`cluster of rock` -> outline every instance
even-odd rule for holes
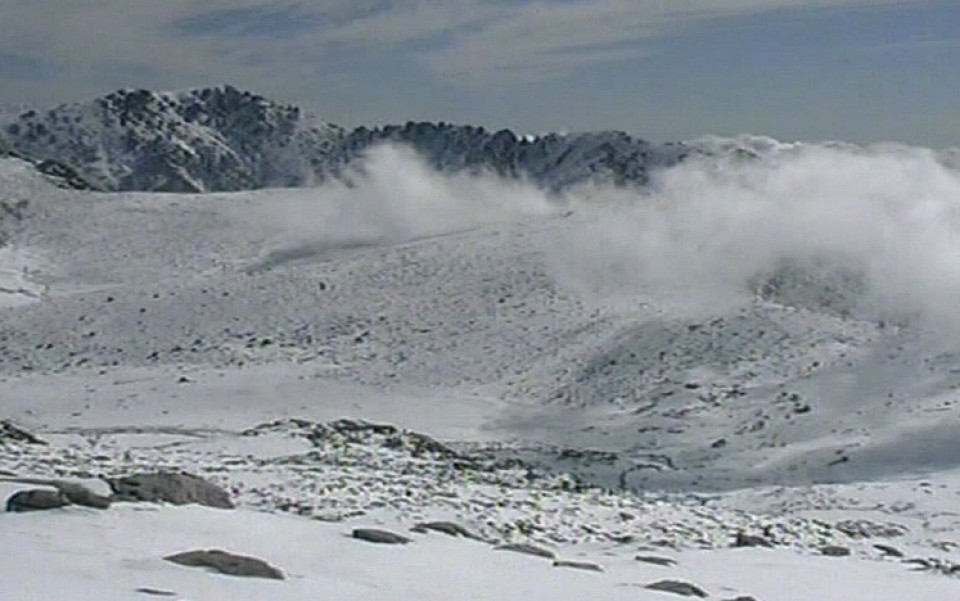
[[[168,503],[176,505],[196,504],[225,509],[235,508],[228,493],[220,487],[200,477],[185,473],[157,472],[153,473],[139,473],[117,478],[104,479],[112,491],[111,495],[102,495],[82,484],[65,480],[21,477],[0,477],[0,481],[42,486],[46,488],[24,489],[13,494],[6,502],[6,510],[10,512],[23,512],[53,509],[74,505],[99,509],[108,509],[113,502],[137,502]]]

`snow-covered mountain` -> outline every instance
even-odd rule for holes
[[[343,175],[344,168],[377,144],[392,142],[413,146],[433,167],[445,171],[481,171],[525,179],[555,191],[591,180],[633,185],[646,183],[650,169],[675,163],[690,151],[682,145],[654,145],[618,131],[568,135],[519,136],[510,131],[488,132],[484,128],[436,123],[418,123],[348,131],[307,116],[297,107],[277,104],[262,97],[226,86],[176,93],[124,89],[90,102],[63,105],[46,110],[27,110],[0,123],[0,131],[11,151],[38,161],[53,160],[72,167],[100,189],[185,192],[218,191],[310,185]]]
[[[303,116],[298,108],[274,103],[261,97],[228,86],[177,93],[161,93],[144,90],[122,90],[87,103],[66,104],[47,110],[27,110],[2,127],[9,149],[34,160],[55,160],[75,167],[88,180],[104,190],[156,190],[180,192],[245,189],[272,186],[296,186],[311,178],[312,162],[326,154],[330,141],[341,135],[337,128]]]
[[[702,142],[701,155],[660,170],[643,191],[610,183],[551,195],[559,173],[598,173],[635,142],[615,135],[581,136],[580,154],[550,154],[537,177],[514,166],[507,134],[459,136],[452,126],[413,126],[353,134],[359,161],[317,187],[199,194],[109,193],[70,189],[22,158],[0,158],[0,494],[5,498],[44,485],[37,497],[62,502],[51,480],[103,491],[104,481],[143,471],[191,472],[221,487],[237,509],[146,505],[119,498],[106,510],[69,505],[34,514],[0,513],[0,596],[25,601],[50,600],[66,589],[78,601],[139,597],[307,600],[323,589],[345,599],[671,599],[683,594],[727,600],[800,601],[952,599],[960,566],[960,476],[957,229],[960,176],[931,152],[781,145],[762,138]],[[163,561],[183,551],[214,548],[261,557],[285,573],[286,580],[231,579]],[[399,534],[407,543],[379,547],[351,535],[359,527]],[[464,150],[465,139],[502,139],[508,151]],[[456,538],[416,525],[437,520],[477,535]],[[376,141],[407,141],[419,154]]]

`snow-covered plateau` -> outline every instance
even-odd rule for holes
[[[61,508],[0,513],[0,598],[11,601],[169,599],[190,600],[666,600],[686,597],[746,601],[947,601],[960,598],[960,324],[956,316],[960,177],[934,153],[908,149],[797,148],[784,145],[745,158],[737,153],[662,168],[644,190],[584,185],[559,194],[517,179],[438,171],[402,147],[373,147],[350,182],[220,193],[97,192],[66,189],[21,158],[0,158],[0,499],[30,490]],[[117,481],[141,473],[192,474],[225,492],[234,508],[141,502],[118,496]],[[224,574],[167,559],[210,548],[266,561],[265,578]],[[77,484],[109,509],[74,502]]]

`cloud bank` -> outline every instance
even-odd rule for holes
[[[567,252],[558,254],[558,264],[565,280],[601,295],[643,298],[653,292],[675,291],[679,302],[706,309],[751,300],[768,280],[789,265],[806,271],[807,285],[838,285],[838,281],[817,283],[817,278],[847,278],[859,310],[878,316],[918,317],[936,323],[948,323],[960,333],[960,317],[955,309],[960,298],[960,174],[949,166],[949,157],[923,149],[891,146],[868,148],[822,145],[777,146],[759,159],[728,158],[692,161],[660,173],[650,193],[643,195],[606,190],[595,191],[579,202],[578,213],[586,216],[582,227],[572,230]]]
[[[489,225],[560,216],[573,209],[540,243],[556,281],[575,293],[606,302],[668,302],[697,311],[727,309],[765,294],[772,281],[802,275],[790,285],[807,288],[802,303],[816,305],[824,290],[843,288],[844,314],[948,324],[952,333],[960,330],[960,173],[955,155],[901,146],[787,145],[756,138],[748,144],[760,158],[744,158],[744,153],[693,160],[658,173],[648,191],[593,187],[573,191],[562,203],[523,183],[487,176],[437,174],[409,150],[388,145],[373,149],[348,183],[329,184],[270,204],[270,213],[255,216],[283,233],[284,244],[270,251],[268,264],[351,246],[394,243]],[[832,299],[822,298],[824,309],[838,310]],[[773,295],[778,303],[794,301]]]

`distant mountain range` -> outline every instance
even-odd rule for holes
[[[389,141],[411,146],[432,166],[444,172],[493,172],[509,178],[523,178],[553,192],[592,180],[622,185],[644,185],[652,169],[675,164],[697,150],[687,144],[654,144],[619,131],[563,135],[521,136],[507,130],[491,132],[480,127],[433,123],[416,123],[350,130],[313,118],[294,106],[279,104],[257,95],[225,86],[174,93],[124,89],[89,102],[66,104],[46,110],[28,110],[0,119],[0,151],[23,157],[73,185],[111,191],[153,191],[186,192],[225,191],[273,187],[301,187],[341,177],[347,168],[370,147]]]

